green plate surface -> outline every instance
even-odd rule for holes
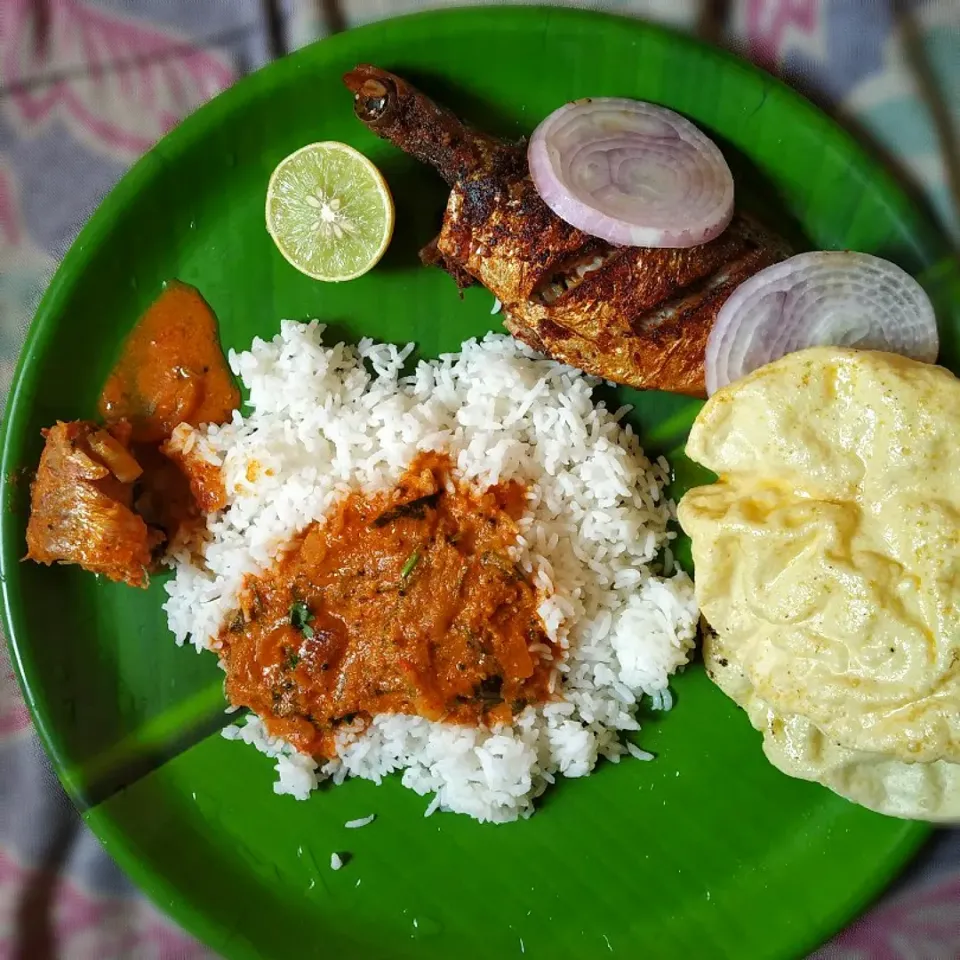
[[[634,96],[663,103],[690,116],[721,143],[734,168],[740,201],[801,245],[850,247],[887,256],[920,276],[939,306],[946,364],[957,367],[958,285],[943,242],[924,216],[879,166],[825,116],[772,78],[724,54],[640,23],[582,12],[504,7],[425,14],[366,27],[317,44],[250,77],[191,117],[138,163],[95,214],[66,258],[37,314],[10,397],[3,448],[2,587],[15,662],[40,734],[69,793],[112,854],[163,908],[228,957],[447,958],[535,957],[782,958],[801,956],[863,908],[916,848],[926,830],[858,809],[815,785],[791,781],[768,766],[746,719],[693,667],[676,680],[676,711],[650,719],[638,741],[658,754],[656,763],[605,764],[589,779],[560,783],[531,821],[493,827],[448,814],[424,819],[425,802],[391,779],[380,787],[360,781],[317,793],[305,804],[271,794],[272,765],[253,751],[218,737],[224,707],[215,659],[174,647],[162,613],[162,577],[144,592],[105,583],[75,569],[22,564],[29,476],[41,449],[40,429],[56,420],[93,416],[97,394],[125,336],[168,277],[196,284],[217,312],[227,347],[276,333],[281,318],[321,317],[338,336],[414,341],[429,356],[496,325],[489,293],[472,289],[461,302],[449,278],[419,266],[416,250],[436,232],[446,192],[436,176],[371,135],[356,120],[339,75],[364,59],[401,72],[478,124],[505,135],[523,135],[564,100],[590,95]],[[375,271],[347,285],[322,285],[296,273],[276,251],[263,226],[264,187],[277,161],[308,141],[346,140],[381,166],[397,202],[397,229],[391,248]],[[680,447],[698,405],[688,399],[623,391],[650,449],[669,452]],[[375,812],[378,820],[361,831],[344,831],[344,821]],[[338,874],[327,866],[333,850],[353,855]],[[679,489],[696,474],[675,454]]]

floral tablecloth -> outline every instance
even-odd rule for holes
[[[355,24],[443,3],[394,0],[0,0],[0,398],[4,397],[30,317],[59,259],[93,209],[135,158],[201,103],[277,54]],[[779,74],[858,131],[923,193],[944,229],[960,243],[960,0],[609,0],[582,4],[670,23],[721,43]],[[81,823],[54,776],[32,729],[4,649],[0,645],[0,959],[179,960],[212,956],[155,910],[127,880]],[[874,909],[817,954],[818,960],[951,960],[960,957],[960,832],[942,832],[898,885]]]

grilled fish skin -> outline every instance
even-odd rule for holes
[[[726,231],[708,244],[684,249],[617,247],[576,229],[555,215],[540,197],[530,177],[524,144],[503,141],[474,130],[396,75],[364,63],[343,77],[353,94],[355,114],[374,133],[437,170],[451,188],[440,234],[421,254],[422,261],[444,267],[461,288],[477,279],[502,302],[505,327],[517,338],[549,356],[603,378],[641,389],[656,389],[696,396],[705,396],[704,360],[707,338],[721,305],[739,284],[763,268],[790,255],[787,245],[747,216],[738,213]]]

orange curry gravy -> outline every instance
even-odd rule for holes
[[[261,577],[248,577],[241,592],[241,607],[219,634],[227,694],[232,704],[250,707],[264,719],[271,734],[285,737],[304,753],[332,757],[337,726],[380,713],[403,713],[465,724],[504,722],[528,704],[548,700],[552,663],[529,649],[543,643],[557,659],[561,654],[546,635],[538,613],[538,591],[509,557],[525,502],[525,487],[512,481],[481,492],[451,481],[451,460],[445,455],[427,452],[417,457],[394,489],[376,496],[350,495],[323,524],[315,523],[301,533],[271,571]]]
[[[99,412],[108,424],[129,423],[132,430],[132,452],[144,470],[136,486],[135,509],[151,527],[162,529],[169,544],[188,541],[203,524],[203,515],[221,509],[227,501],[219,469],[197,457],[186,456],[170,439],[179,423],[195,425],[226,422],[240,403],[240,394],[232,378],[219,343],[217,319],[197,289],[178,281],[169,281],[129,335],[121,356],[106,381],[99,402]]]
[[[216,318],[197,290],[173,280],[147,311],[127,340],[121,357],[108,378],[100,397],[99,412],[108,424],[126,419],[132,426],[134,442],[157,442],[167,439],[179,423],[194,425],[225,422],[239,405],[239,393],[231,377],[219,343]]]

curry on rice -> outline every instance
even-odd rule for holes
[[[432,720],[471,724],[507,722],[529,704],[548,700],[556,648],[548,638],[537,612],[539,597],[524,571],[509,556],[517,536],[516,521],[525,509],[524,486],[512,481],[478,492],[452,478],[453,464],[448,456],[432,452],[419,455],[394,489],[370,497],[355,492],[323,522],[308,526],[267,574],[247,579],[241,592],[241,607],[218,636],[230,702],[252,708],[271,731],[310,755],[335,756],[334,735],[340,724],[385,713],[417,714]]]

